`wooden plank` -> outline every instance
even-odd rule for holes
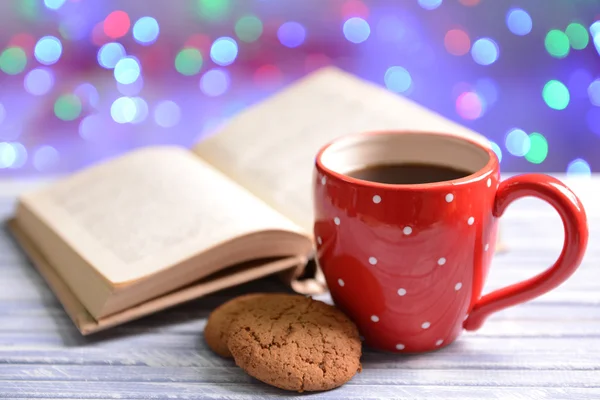
[[[561,338],[501,338],[466,335],[455,343],[437,352],[415,355],[390,354],[372,351],[365,347],[363,352],[362,361],[365,366],[402,371],[412,369],[428,370],[433,369],[495,369],[518,370],[591,370],[600,372],[600,338],[580,338],[576,340],[565,340]],[[129,346],[111,346],[111,343],[122,341],[122,337],[107,337],[97,341],[83,341],[78,344],[66,340],[65,345],[52,348],[33,344],[28,346],[17,344],[0,346],[0,364],[11,365],[25,364],[36,365],[91,365],[169,367],[232,367],[233,361],[216,356],[213,352],[207,349],[199,333],[196,337],[182,337],[180,341],[191,340],[196,343],[196,347],[160,344],[146,346],[134,340],[129,340]]]
[[[4,381],[3,393],[14,398],[46,398],[50,395],[70,399],[120,398],[138,399],[274,399],[283,396],[290,398],[306,398],[306,394],[289,393],[260,383],[246,384],[178,383],[134,382],[111,382],[109,386],[104,382],[37,382],[25,385],[20,381]],[[490,398],[515,399],[530,399],[579,400],[596,399],[600,397],[600,388],[520,387],[442,386],[396,385],[360,385],[348,384],[338,389],[317,394],[319,399],[370,399],[393,398],[407,399],[424,398],[431,400],[465,400]]]
[[[581,370],[560,370],[524,371],[496,369],[465,370],[461,369],[429,369],[425,374],[423,370],[405,370],[401,375],[394,370],[377,368],[377,364],[365,365],[365,369],[351,380],[351,385],[405,385],[428,386],[495,386],[528,387],[534,386],[551,387],[600,387],[600,375],[597,371]],[[246,384],[256,382],[242,370],[234,365],[223,367],[159,367],[137,366],[74,366],[0,365],[0,381],[28,380],[34,382],[75,382],[79,381],[98,382],[160,382],[234,384]]]

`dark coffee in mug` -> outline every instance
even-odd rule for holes
[[[471,172],[440,165],[421,163],[403,163],[401,164],[382,164],[369,166],[349,172],[347,175],[354,178],[374,182],[388,184],[419,184],[440,182],[458,179],[468,176]]]

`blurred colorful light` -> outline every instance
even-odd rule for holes
[[[228,13],[231,7],[230,0],[197,0],[198,8],[200,15],[206,19],[211,20],[219,20],[224,18]]]
[[[3,104],[1,102],[0,104],[0,124],[2,124],[5,118],[6,114],[6,110]]]
[[[80,137],[85,140],[92,141],[99,141],[103,136],[106,128],[104,127],[105,121],[100,115],[96,114],[92,114],[87,116],[81,120],[78,130]]]
[[[111,116],[114,121],[120,124],[130,123],[135,119],[137,111],[136,104],[130,97],[124,97],[126,96],[117,98],[111,105],[110,112]]]
[[[548,32],[545,38],[545,47],[548,53],[552,56],[556,58],[565,58],[569,54],[570,48],[570,44],[568,36],[563,32],[557,29],[553,29]]]
[[[11,168],[17,157],[16,151],[14,147],[9,144],[11,143],[4,142],[0,142],[0,169]]]
[[[508,132],[505,138],[505,145],[508,151],[513,155],[519,157],[523,157],[530,151],[531,147],[531,140],[528,134],[521,129],[515,128]]]
[[[591,168],[587,161],[581,158],[577,158],[569,163],[567,167],[567,176],[574,177],[587,177],[591,176]]]
[[[0,69],[7,74],[11,75],[15,75],[21,73],[25,69],[27,62],[27,57],[24,50],[19,47],[9,47],[3,51],[0,55]]]
[[[520,8],[513,8],[508,11],[506,18],[506,23],[508,28],[513,34],[517,35],[522,36],[526,35],[530,33],[532,29],[532,20],[530,15],[524,10]]]
[[[541,133],[533,132],[529,137],[530,147],[525,156],[528,161],[534,164],[540,164],[547,158],[548,154],[548,143],[545,137]]]
[[[230,78],[228,72],[224,70],[218,69],[211,69],[202,76],[200,80],[200,88],[203,93],[208,96],[214,97],[219,96],[223,94],[228,90],[230,82]]]
[[[155,108],[154,113],[154,119],[157,124],[158,125],[164,128],[170,128],[178,124],[181,117],[181,111],[179,106],[174,102],[170,100],[160,102]]]
[[[134,39],[137,43],[144,45],[149,45],[155,42],[159,36],[160,30],[159,25],[156,19],[152,17],[148,16],[144,16],[137,20],[134,25],[132,31]]]
[[[125,57],[120,59],[117,63],[114,68],[114,76],[117,82],[124,84],[130,84],[136,81],[140,77],[141,71],[140,65],[138,61],[131,57]]]
[[[15,157],[10,168],[16,169],[24,166],[27,161],[28,155],[27,151],[24,145],[18,142],[12,142],[8,144],[10,144],[13,148],[15,155]]]
[[[412,83],[412,79],[410,74],[405,68],[398,66],[392,66],[385,71],[384,80],[385,84],[388,89],[394,92],[401,93],[406,92],[411,87]]]
[[[24,80],[24,87],[27,92],[33,95],[40,96],[47,94],[52,88],[54,84],[54,75],[52,71],[48,69],[44,68],[38,68],[34,69],[27,73]]]
[[[131,122],[131,123],[136,124],[143,122],[147,117],[149,112],[149,108],[147,103],[143,98],[139,97],[133,97],[132,100],[134,101],[136,108],[136,113],[135,117]]]
[[[600,108],[595,107],[590,109],[589,109],[587,113],[586,114],[586,121],[589,128],[591,132],[595,134],[600,136]]]
[[[459,3],[465,6],[475,6],[479,4],[480,0],[459,0]]]
[[[115,67],[119,60],[126,56],[126,51],[124,47],[119,43],[114,42],[110,42],[105,44],[98,50],[97,57],[99,65],[107,69],[111,69]]]
[[[366,19],[369,15],[369,9],[365,3],[359,0],[348,0],[343,3],[341,10],[342,16],[345,20],[352,17],[360,17]]]
[[[305,40],[306,36],[306,31],[303,25],[297,22],[293,21],[289,21],[282,24],[277,31],[277,35],[280,42],[285,46],[290,48],[294,48],[299,46],[303,44]]]
[[[490,78],[481,78],[476,81],[475,86],[476,92],[480,94],[483,98],[488,106],[492,105],[497,101],[498,95],[498,87],[494,80]]]
[[[238,20],[235,25],[234,29],[237,36],[241,41],[249,43],[254,42],[259,39],[262,34],[263,30],[263,25],[260,19],[253,15],[245,15]]]
[[[50,171],[54,169],[58,166],[60,158],[58,151],[54,147],[47,145],[38,148],[35,152],[33,158],[33,164],[36,169],[41,172],[46,172]]]
[[[57,10],[61,7],[62,7],[65,2],[65,0],[44,0],[44,5],[49,9],[53,10]]]
[[[279,85],[283,79],[283,74],[280,69],[276,66],[271,64],[267,64],[260,67],[255,71],[254,76],[254,80],[255,84],[261,87],[266,88],[273,88]]]
[[[569,40],[571,47],[576,50],[581,50],[586,48],[589,43],[589,34],[586,28],[581,24],[573,22],[566,27],[565,33]]]
[[[568,105],[570,101],[570,96],[569,92],[567,88],[562,82],[555,80],[551,80],[545,84],[542,92],[542,96],[547,105],[551,108],[557,110],[561,110],[565,109]]]
[[[237,42],[233,39],[229,37],[221,37],[216,39],[212,45],[210,51],[210,56],[213,61],[217,64],[221,66],[226,66],[232,64],[235,60],[238,54],[238,47]]]
[[[573,97],[582,98],[588,98],[588,89],[590,85],[594,80],[591,73],[587,70],[583,68],[578,68],[573,70],[569,78],[568,83],[568,88]]]
[[[123,84],[117,81],[117,88],[120,94],[124,96],[132,96],[136,95],[140,93],[144,86],[144,81],[142,76],[141,76],[133,82],[129,84]]]
[[[482,100],[478,94],[474,92],[465,92],[458,96],[456,103],[456,110],[459,115],[463,118],[469,120],[474,120],[479,118],[483,115],[484,109],[484,104]]]
[[[82,105],[81,101],[77,95],[71,94],[60,95],[56,101],[54,105],[54,112],[56,116],[60,119],[64,121],[70,121],[74,120],[78,118],[82,110]]]
[[[427,10],[432,10],[437,8],[442,4],[442,0],[418,0],[418,4],[423,8]]]
[[[59,59],[62,54],[62,50],[63,50],[61,41],[57,38],[53,36],[45,36],[38,40],[35,46],[34,51],[35,58],[41,63],[45,65],[51,65],[56,63]]]
[[[201,69],[203,63],[203,59],[202,55],[198,49],[194,48],[184,48],[176,55],[175,60],[175,68],[179,73],[183,75],[190,76],[198,74]]]
[[[346,39],[351,42],[356,44],[361,43],[367,40],[370,35],[371,31],[368,22],[363,19],[359,17],[353,17],[345,21],[343,25],[343,33]]]
[[[74,90],[74,94],[79,97],[82,102],[87,104],[93,107],[97,107],[99,102],[99,95],[98,91],[95,86],[90,83],[82,83]]]
[[[499,48],[495,41],[489,38],[482,38],[475,41],[471,49],[471,54],[475,62],[481,65],[487,66],[492,64],[498,59],[499,55]]]
[[[587,90],[588,95],[592,104],[596,106],[600,107],[600,79],[595,79],[589,86]]]
[[[24,50],[27,56],[28,57],[33,54],[33,50],[36,43],[36,39],[31,34],[27,33],[20,33],[13,36],[8,42],[7,47],[19,47]]]
[[[58,30],[63,39],[72,40],[79,40],[85,38],[86,34],[88,33],[89,25],[82,15],[76,14],[72,14],[67,16],[60,22]]]
[[[498,159],[501,163],[503,155],[503,154],[501,149],[498,144],[492,141],[490,141],[490,146],[498,158]]]
[[[446,34],[444,38],[444,45],[446,49],[449,53],[453,55],[460,56],[464,55],[468,53],[471,47],[471,42],[468,34],[464,31],[460,29],[450,29]]]
[[[127,13],[121,10],[117,10],[110,13],[105,19],[103,25],[103,30],[106,35],[110,38],[114,39],[122,37],[126,35],[129,30],[131,22],[129,17]]]

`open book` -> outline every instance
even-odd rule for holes
[[[278,275],[297,292],[310,294],[326,290],[318,267],[306,268],[313,256],[311,180],[315,155],[321,146],[338,136],[368,130],[393,129],[433,130],[468,136],[487,144],[485,138],[374,84],[364,81],[333,67],[327,67],[301,79],[284,90],[237,115],[219,131],[203,139],[192,149],[173,147],[146,147],[90,167],[20,196],[15,215],[10,225],[17,239],[56,294],[80,331],[85,334],[107,328],[225,288],[270,275]]]

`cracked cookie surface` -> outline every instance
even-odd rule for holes
[[[278,295],[277,297],[263,296],[233,321],[229,330],[228,347],[237,364],[250,375],[266,383],[280,388],[299,392],[329,390],[340,386],[350,380],[361,368],[360,359],[362,350],[358,331],[354,323],[338,309],[323,302],[299,295]]]
[[[243,295],[230,300],[217,307],[210,315],[204,330],[204,337],[207,344],[213,351],[223,357],[231,358],[232,356],[227,346],[227,339],[230,326],[237,316],[243,313],[247,307],[252,307],[252,303],[256,302],[260,297],[266,295],[263,293],[250,293],[252,294]]]

